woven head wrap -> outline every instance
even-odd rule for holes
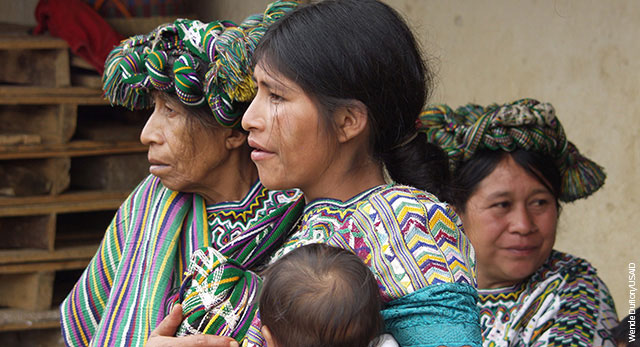
[[[239,26],[230,21],[216,21],[206,24],[196,20],[179,19],[174,22],[161,25],[147,35],[139,35],[128,38],[110,52],[105,63],[105,71],[103,75],[103,89],[110,102],[131,109],[143,109],[152,106],[151,90],[175,93],[184,104],[190,106],[199,106],[207,102],[216,120],[225,127],[235,127],[239,125],[242,114],[236,107],[236,102],[249,102],[254,98],[256,89],[251,76],[251,55],[270,24],[298,5],[293,1],[277,1],[270,4],[263,14],[254,15],[247,18]]]
[[[437,144],[447,152],[454,166],[471,158],[480,149],[511,151],[519,149],[541,153],[552,157],[560,173],[562,181],[558,200],[569,202],[589,196],[603,185],[606,177],[603,168],[580,154],[576,147],[566,139],[565,133],[552,105],[531,99],[523,99],[503,105],[493,104],[486,107],[470,104],[459,107],[455,111],[446,105],[430,105],[420,115],[417,126],[418,130],[426,133],[428,141]]]

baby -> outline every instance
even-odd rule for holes
[[[260,317],[262,324],[262,333],[269,347],[317,346],[332,347],[365,347],[379,343],[378,337],[383,327],[383,320],[380,313],[381,303],[378,286],[374,276],[358,256],[348,251],[323,244],[310,244],[296,249],[270,265],[264,273],[264,281],[259,304]]]

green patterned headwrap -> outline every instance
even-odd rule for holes
[[[258,43],[270,25],[298,5],[295,1],[277,1],[269,4],[264,13],[250,16],[239,25],[229,21],[215,21],[207,24],[196,20],[179,19],[174,22],[161,25],[147,35],[137,35],[124,40],[112,50],[105,63],[105,71],[103,75],[103,89],[110,102],[131,109],[144,109],[152,106],[153,102],[151,95],[152,90],[174,93],[187,106],[198,106],[207,103],[218,123],[226,127],[239,127],[242,114],[237,107],[237,102],[250,102],[255,95],[255,86],[251,76],[251,57]]]
[[[561,175],[562,182],[558,200],[569,202],[589,196],[603,185],[606,177],[603,168],[580,154],[575,145],[568,141],[560,121],[556,117],[553,105],[530,99],[522,99],[503,105],[493,104],[486,107],[470,104],[459,107],[455,111],[446,105],[429,105],[420,115],[417,126],[418,130],[426,133],[428,141],[437,144],[447,152],[454,166],[471,158],[479,149],[500,150],[509,152],[519,149],[541,153],[552,157]]]

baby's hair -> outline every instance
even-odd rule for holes
[[[322,244],[311,244],[296,249],[274,263],[263,273],[264,281],[260,301],[260,317],[263,325],[267,326],[275,342],[280,346],[366,347],[382,332],[383,322],[380,312],[381,304],[378,285],[372,273],[358,256],[346,250]]]

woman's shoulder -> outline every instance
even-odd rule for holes
[[[595,302],[596,298],[600,298],[609,306],[614,307],[613,300],[609,290],[603,280],[599,277],[596,269],[591,263],[584,259],[567,253],[552,250],[551,254],[547,260],[530,279],[527,285],[532,289],[537,287],[542,283],[555,283],[554,286],[558,295],[574,298],[579,297],[589,297],[591,301]]]
[[[384,240],[392,244],[401,238],[408,249],[407,252],[412,253],[424,272],[430,272],[433,268],[447,269],[446,279],[439,273],[432,275],[434,281],[466,283],[475,285],[475,254],[472,246],[462,231],[460,220],[451,207],[446,203],[442,202],[434,195],[414,187],[399,185],[391,185],[374,193],[353,212],[351,220],[353,227],[348,229],[349,233],[345,238],[358,236],[364,238],[374,238],[378,244]]]
[[[360,205],[361,209],[379,209],[384,205],[391,207],[397,218],[403,216],[408,212],[418,212],[418,210],[422,210],[429,228],[436,226],[440,227],[445,226],[449,229],[462,231],[462,224],[461,220],[450,204],[442,201],[432,193],[409,186],[395,184],[397,185],[390,185],[370,195],[366,201]]]
[[[396,196],[412,197],[426,203],[446,205],[446,203],[441,201],[438,197],[431,193],[414,187],[400,184],[390,184],[379,190],[371,195],[377,195],[387,197],[391,199]]]
[[[532,281],[536,282],[544,280],[548,278],[558,276],[565,279],[569,282],[572,282],[581,278],[597,278],[597,271],[590,262],[582,258],[566,253],[555,250],[553,250],[547,260],[532,277]]]

